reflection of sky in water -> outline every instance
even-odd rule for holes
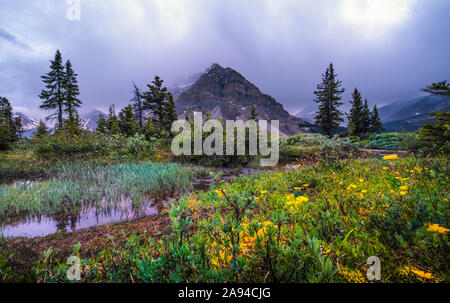
[[[148,216],[158,215],[158,211],[156,206],[152,206],[152,201],[146,202],[138,209],[132,207],[129,199],[123,201],[121,205],[109,210],[98,211],[94,208],[89,208],[80,212],[79,214],[72,214],[53,216],[44,216],[32,218],[26,218],[17,224],[11,225],[0,229],[0,233],[5,237],[28,237],[28,238],[44,236],[58,232],[71,232],[91,227],[120,222]]]
[[[18,221],[5,227],[0,227],[0,235],[7,237],[26,237],[31,238],[44,236],[60,232],[71,232],[96,226],[121,222],[158,214],[157,207],[152,205],[152,200],[141,203],[139,207],[135,207],[129,198],[122,197],[122,200],[114,207],[106,207],[108,204],[104,197],[99,203],[100,207],[96,208],[92,207],[84,209],[77,213],[59,214],[48,216],[36,216],[24,218]],[[223,168],[219,170],[223,173],[221,180],[228,181],[240,175],[247,175],[258,171],[256,170],[247,168],[241,169]],[[193,183],[195,191],[208,191],[216,182],[213,177],[209,176],[197,178]],[[3,183],[9,184],[32,183],[36,181],[20,181],[11,180]],[[170,202],[175,198],[165,197],[162,199]]]

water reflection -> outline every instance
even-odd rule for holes
[[[14,218],[10,224],[4,227],[0,227],[0,233],[5,237],[26,237],[30,238],[44,236],[56,233],[60,233],[71,232],[95,226],[99,226],[111,223],[116,223],[140,218],[148,216],[153,216],[158,214],[158,210],[151,200],[145,202],[138,205],[132,203],[130,199],[123,199],[120,204],[112,207],[101,208],[95,207],[87,207],[76,212],[62,213],[50,215],[30,216],[23,218]]]

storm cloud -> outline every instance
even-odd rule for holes
[[[429,83],[450,78],[450,38],[448,34],[450,27],[450,1],[446,0],[280,0],[88,0],[81,0],[81,20],[71,22],[67,17],[67,2],[59,0],[0,0],[0,95],[9,98],[16,109],[40,118],[48,114],[39,110],[39,93],[43,86],[39,76],[49,71],[49,62],[58,48],[66,59],[70,59],[78,75],[85,111],[94,108],[105,110],[110,103],[122,108],[131,98],[132,80],[143,89],[157,74],[163,78],[169,87],[178,76],[186,76],[204,70],[214,62],[235,69],[266,93],[271,95],[292,113],[313,106],[314,90],[328,64],[332,61],[347,91],[344,100],[348,101],[350,93],[357,86],[372,104],[384,104],[392,100],[413,94]]]

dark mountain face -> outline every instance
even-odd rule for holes
[[[258,88],[236,71],[230,68],[224,68],[217,64],[213,64],[197,81],[186,90],[180,94],[176,100],[177,113],[182,116],[187,110],[201,112],[205,114],[210,112],[214,118],[221,118],[225,120],[248,120],[253,106],[254,106],[260,120],[280,120],[280,134],[285,135],[291,135],[309,131],[312,126],[305,121],[289,114],[280,103],[270,96],[262,93]]]
[[[434,119],[430,112],[445,111],[450,110],[450,96],[427,94],[420,97],[409,99],[400,100],[392,103],[379,109],[379,113],[385,128],[388,131],[397,131],[399,130],[414,131],[418,130],[422,125]]]

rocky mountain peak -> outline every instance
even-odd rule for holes
[[[239,73],[230,67],[224,68],[215,62],[200,77],[195,83],[181,93],[176,99],[177,113],[182,116],[187,110],[205,113],[210,112],[213,117],[228,120],[235,120],[239,119],[246,120],[250,117],[252,107],[255,107],[259,119],[268,120],[280,120],[280,131],[285,135],[290,135],[309,130],[298,125],[309,125],[305,121],[290,115],[283,107],[283,106],[270,96],[262,93],[258,88]]]

